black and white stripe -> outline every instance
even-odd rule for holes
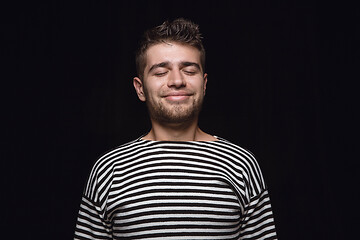
[[[259,166],[254,157],[250,152],[218,137],[218,141],[201,142],[181,142],[136,140],[110,151],[98,160],[94,166],[85,189],[76,226],[75,239],[276,239],[275,227],[269,198]]]

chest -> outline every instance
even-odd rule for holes
[[[115,174],[114,183],[110,189],[107,210],[113,224],[114,235],[130,238],[146,235],[150,236],[157,235],[164,239],[168,236],[185,236],[189,238],[196,236],[211,240],[210,235],[234,236],[239,228],[241,213],[237,194],[230,180],[223,174],[205,167],[195,167],[191,164],[187,164],[182,161],[168,161],[160,164],[153,163],[127,174]]]

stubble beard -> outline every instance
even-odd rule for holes
[[[198,118],[202,106],[203,100],[203,96],[198,99],[193,99],[188,103],[181,103],[183,102],[175,103],[177,102],[171,103],[167,103],[163,101],[159,100],[160,101],[155,102],[149,99],[146,102],[149,113],[151,119],[160,123],[167,124],[185,124],[190,123]]]

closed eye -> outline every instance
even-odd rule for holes
[[[196,64],[192,63],[182,63],[184,64],[184,68],[183,66],[182,70],[185,74],[190,76],[195,75],[198,73],[199,73],[199,69]]]
[[[189,76],[195,75],[199,73],[199,70],[197,68],[191,67],[187,67],[183,69],[183,72],[187,75],[191,75]]]
[[[162,77],[162,76],[166,75],[167,71],[165,72],[158,72],[153,74],[158,77]]]
[[[184,70],[185,74],[190,75],[195,75],[196,73],[196,71],[185,71]]]

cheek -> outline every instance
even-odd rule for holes
[[[205,83],[201,78],[201,80],[194,82],[193,85],[194,89],[195,89],[200,92],[203,93],[204,93],[205,88],[206,86],[205,87]]]
[[[147,97],[149,97],[153,98],[157,96],[161,93],[162,89],[163,88],[161,83],[158,80],[157,82],[153,81],[150,81],[146,84],[144,84],[144,92],[146,93]]]

